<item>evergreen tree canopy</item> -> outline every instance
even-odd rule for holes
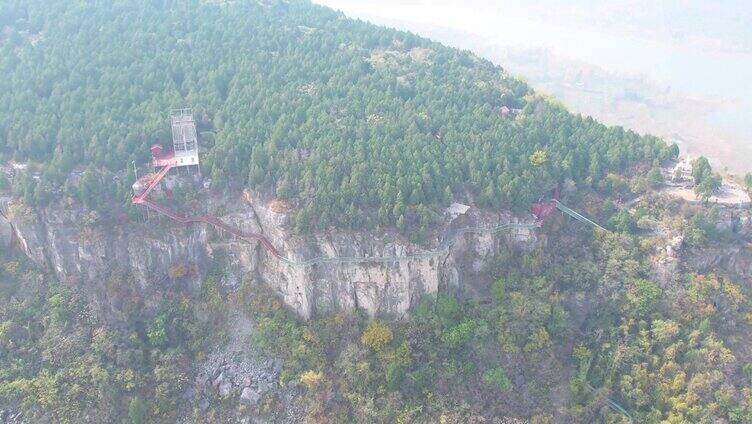
[[[610,172],[621,172],[637,162],[668,159],[676,151],[655,137],[645,137],[578,116],[535,96],[527,85],[486,60],[407,33],[368,24],[305,1],[275,2],[142,1],[72,2],[61,0],[4,0],[0,9],[0,27],[8,28],[0,40],[0,153],[10,158],[43,163],[43,177],[50,185],[38,197],[47,202],[46,191],[63,186],[74,167],[88,167],[85,183],[94,182],[93,172],[124,172],[132,161],[146,163],[151,143],[170,143],[168,109],[192,105],[200,127],[203,168],[217,189],[248,187],[289,200],[304,216],[296,221],[302,229],[329,225],[360,226],[372,222],[387,225],[421,222],[417,206],[437,209],[454,198],[477,202],[481,206],[524,210],[543,193],[565,179],[591,184]],[[95,193],[85,185],[80,193],[87,203],[118,199],[123,204],[128,197],[111,189]],[[500,113],[503,106],[515,113]]]

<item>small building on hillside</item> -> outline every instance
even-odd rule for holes
[[[522,112],[522,109],[515,108],[506,106],[507,105],[503,105],[499,110],[499,115],[503,118],[508,118],[513,119]]]
[[[467,213],[470,208],[470,206],[454,202],[444,211],[450,215],[452,219],[456,218]]]
[[[694,178],[692,174],[693,167],[692,162],[689,158],[685,158],[677,163],[671,170],[671,174],[668,179],[676,184],[685,185],[694,185]]]

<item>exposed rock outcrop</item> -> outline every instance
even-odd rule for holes
[[[722,272],[737,281],[742,282],[748,282],[752,283],[752,245],[745,246],[735,245],[726,245],[690,250],[684,259],[688,269],[702,273],[717,273]]]
[[[13,237],[13,230],[8,220],[6,215],[8,206],[10,199],[8,198],[0,198],[0,247],[5,249],[10,248]]]
[[[665,286],[678,282],[683,272],[714,273],[730,277],[739,282],[752,284],[752,213],[748,209],[730,208],[720,208],[718,212],[717,220],[715,224],[716,228],[725,235],[724,241],[712,243],[706,246],[692,247],[685,244],[683,236],[679,235],[668,236],[665,245],[659,249],[659,253],[653,262],[652,273],[656,280]]]
[[[295,384],[281,385],[280,380],[282,361],[263,356],[252,348],[251,337],[255,330],[253,322],[241,312],[237,311],[230,316],[227,322],[229,339],[227,344],[219,346],[205,358],[198,363],[193,383],[182,396],[193,405],[198,405],[202,416],[213,416],[212,411],[223,410],[227,414],[234,417],[234,421],[226,421],[239,423],[262,422],[297,423],[302,422],[303,410],[299,400],[300,391]],[[195,423],[195,411],[187,407],[182,413],[178,423]],[[264,408],[264,402],[274,398],[275,408]]]
[[[496,233],[482,232],[464,234],[456,230],[467,227],[491,227],[519,221],[511,215],[471,209],[460,217],[447,216],[433,240],[423,248],[395,233],[377,234],[332,230],[305,237],[290,232],[290,215],[247,192],[241,198],[229,203],[225,197],[208,202],[210,211],[226,222],[246,232],[264,233],[289,260],[300,261],[316,257],[409,257],[389,262],[326,262],[308,266],[281,261],[257,243],[247,243],[202,224],[187,227],[150,213],[148,219],[111,226],[91,225],[82,210],[51,208],[33,211],[7,200],[6,216],[21,249],[37,264],[48,267],[63,281],[83,279],[96,283],[117,267],[130,273],[143,289],[159,280],[177,265],[189,265],[199,271],[205,270],[209,260],[221,255],[227,262],[228,277],[224,284],[234,285],[244,277],[262,281],[275,289],[288,305],[305,318],[320,313],[361,308],[373,315],[400,317],[424,295],[448,289],[471,294],[489,283],[484,271],[489,259],[505,248],[532,248],[537,239],[533,230],[526,228]],[[194,284],[200,284],[201,271],[194,275]]]

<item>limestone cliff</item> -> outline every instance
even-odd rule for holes
[[[421,296],[446,290],[475,294],[490,282],[484,272],[490,258],[505,248],[532,248],[538,239],[533,230],[520,229],[509,232],[464,234],[455,230],[468,227],[489,227],[521,221],[510,214],[484,211],[473,208],[458,217],[446,216],[434,239],[425,246],[419,246],[392,232],[376,234],[335,230],[303,237],[294,234],[290,228],[290,214],[280,210],[247,191],[242,196],[215,198],[207,203],[210,212],[243,231],[262,233],[288,258],[298,260],[320,257],[410,257],[390,262],[323,263],[310,266],[291,264],[274,257],[259,244],[236,240],[204,224],[189,226],[180,225],[152,213],[140,220],[111,225],[92,224],[85,211],[71,208],[48,208],[32,211],[10,198],[1,199],[0,234],[7,244],[11,239],[38,265],[48,267],[62,281],[84,280],[95,285],[117,267],[129,272],[142,290],[158,282],[177,265],[187,265],[197,270],[191,278],[197,285],[211,260],[222,258],[228,271],[224,284],[233,286],[243,278],[264,282],[276,290],[288,305],[305,319],[319,313],[360,308],[372,316],[403,316]],[[430,252],[416,257],[409,256],[420,252]]]

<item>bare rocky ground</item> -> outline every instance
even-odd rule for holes
[[[243,424],[262,423],[297,423],[303,421],[304,412],[295,401],[298,394],[294,387],[281,387],[278,382],[282,364],[278,359],[264,357],[253,350],[251,339],[254,329],[254,322],[241,312],[235,312],[227,321],[228,341],[225,345],[218,347],[207,356],[205,360],[197,365],[195,380],[184,396],[188,406],[178,422],[184,424],[199,422],[222,422]]]
[[[710,203],[715,204],[744,207],[750,205],[750,196],[737,184],[725,181],[720,190],[713,196],[709,200]],[[692,188],[680,187],[673,187],[669,186],[660,191],[673,197],[680,198],[688,202],[695,203],[701,202]]]

